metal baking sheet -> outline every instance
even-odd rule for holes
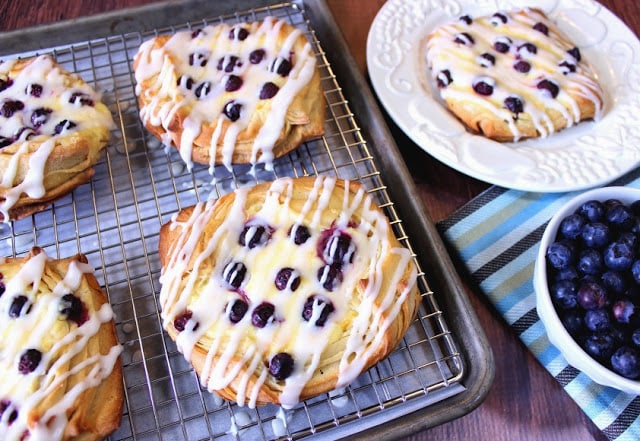
[[[66,257],[80,252],[86,254],[114,308],[119,339],[125,350],[122,355],[126,401],[121,428],[112,435],[110,440],[289,439],[392,439],[465,415],[483,401],[494,377],[493,355],[445,248],[422,205],[411,178],[366,83],[357,68],[326,4],[322,0],[284,3],[261,1],[212,2],[202,0],[187,2],[167,2],[95,16],[70,22],[0,34],[3,58],[49,53],[100,91],[116,122],[110,143],[92,180],[41,213],[0,227],[0,250],[4,256],[22,256],[35,244],[53,256]],[[160,266],[157,251],[159,229],[175,212],[198,201],[216,198],[234,189],[281,176],[329,175],[361,182],[388,216],[400,241],[413,251],[420,271],[419,284],[423,300],[419,313],[399,347],[386,359],[362,375],[347,388],[311,399],[286,412],[275,405],[250,409],[220,400],[200,387],[197,376],[162,329],[158,302]],[[167,150],[145,131],[138,116],[132,61],[139,45],[151,36],[218,23],[259,20],[268,15],[281,17],[304,31],[314,48],[328,105],[325,136],[306,143],[286,157],[275,161],[274,172],[237,165],[232,171],[217,166],[212,177],[207,166],[197,166],[189,173],[174,149]]]

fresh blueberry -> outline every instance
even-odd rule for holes
[[[284,380],[290,376],[293,372],[294,366],[294,361],[291,355],[285,352],[282,352],[277,354],[272,357],[269,363],[269,373],[278,380],[280,381]]]
[[[39,97],[41,97],[43,90],[43,86],[39,84],[35,83],[30,83],[25,89],[25,94],[28,95],[38,98]]]
[[[582,334],[584,325],[583,316],[577,309],[571,309],[564,312],[561,316],[561,321],[566,329],[574,338]]]
[[[620,299],[613,303],[611,309],[613,317],[618,323],[628,324],[631,323],[637,319],[637,309],[635,304],[631,301],[627,299]]]
[[[628,270],[635,259],[635,253],[630,244],[624,241],[614,241],[605,248],[603,256],[605,265],[610,269],[621,271]]]
[[[601,278],[601,282],[604,288],[609,292],[615,295],[620,295],[624,293],[628,288],[628,284],[627,279],[623,276],[621,272],[609,270],[602,273]]]
[[[605,290],[600,284],[593,282],[588,282],[580,284],[577,295],[580,306],[586,310],[602,308],[606,305],[608,298]]]
[[[565,217],[561,222],[559,226],[559,232],[561,237],[569,239],[575,239],[579,237],[585,224],[587,223],[586,219],[582,216],[578,214],[572,214]]]
[[[627,378],[636,379],[640,376],[640,356],[636,350],[630,347],[623,346],[617,349],[611,357],[611,365],[614,371]]]
[[[563,269],[573,264],[575,260],[575,256],[574,247],[567,241],[559,241],[551,243],[548,248],[546,254],[546,259],[550,266],[555,269]]]
[[[631,334],[631,341],[636,347],[640,347],[640,328],[636,328]]]
[[[4,79],[0,78],[0,92],[3,91],[9,87],[13,84],[13,80],[9,78]]]
[[[602,273],[604,264],[603,263],[603,259],[601,253],[594,249],[588,248],[581,251],[578,257],[577,268],[579,273],[585,275],[587,274],[592,275],[597,275]]]
[[[586,311],[584,318],[584,323],[587,329],[594,332],[606,330],[610,324],[610,318],[609,314],[606,309],[595,309]]]
[[[570,309],[575,308],[578,304],[578,297],[577,299],[578,287],[574,281],[565,280],[552,284],[550,287],[550,293],[553,303],[561,309]]]
[[[590,222],[600,222],[604,219],[605,209],[604,205],[601,201],[595,200],[591,200],[584,203],[578,208],[577,213],[583,216]]]
[[[552,279],[557,282],[563,280],[576,281],[579,277],[578,272],[574,266],[570,266],[556,271]]]
[[[584,350],[597,360],[602,362],[608,360],[615,350],[615,340],[611,334],[606,332],[600,332],[596,333],[592,333],[587,336],[584,341]]]
[[[237,67],[242,66],[242,61],[236,56],[232,55],[228,55],[223,57],[218,60],[217,66],[217,70],[221,71],[223,70],[228,73],[231,73]]]
[[[595,222],[591,223],[588,223],[583,226],[580,236],[585,247],[601,249],[611,242],[611,233],[608,225],[600,222]]]
[[[621,204],[617,204],[608,208],[605,213],[605,220],[612,226],[620,230],[629,230],[634,223],[635,218],[630,208],[625,205]]]

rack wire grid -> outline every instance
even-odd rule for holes
[[[87,256],[114,309],[118,338],[124,349],[122,356],[125,402],[121,427],[111,436],[110,440],[289,439],[317,438],[336,439],[398,418],[463,391],[464,363],[442,313],[419,265],[418,281],[423,300],[418,315],[400,345],[384,360],[363,374],[350,386],[306,401],[287,411],[272,405],[250,409],[224,401],[202,388],[194,371],[162,328],[158,299],[161,268],[157,251],[160,226],[179,210],[202,200],[217,198],[234,189],[283,176],[328,175],[361,182],[389,218],[396,235],[406,247],[413,249],[387,192],[384,181],[353,114],[302,6],[286,3],[154,30],[147,33],[134,32],[37,51],[52,54],[60,64],[75,72],[102,93],[104,103],[111,109],[116,123],[109,146],[95,169],[95,177],[44,211],[24,219],[0,226],[0,247],[4,256],[22,256],[34,246],[43,247],[49,255],[60,258],[82,253]],[[328,108],[325,136],[305,143],[288,156],[276,160],[272,171],[236,165],[231,172],[220,165],[212,172],[203,165],[188,171],[175,149],[168,149],[146,132],[139,118],[132,61],[140,44],[151,36],[219,23],[260,20],[269,15],[282,18],[304,31],[314,49]],[[31,56],[37,52],[14,55]]]

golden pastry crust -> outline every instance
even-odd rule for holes
[[[34,248],[25,258],[8,258],[0,260],[0,285],[3,291],[0,303],[4,318],[0,323],[0,351],[3,355],[0,366],[0,413],[10,413],[10,418],[0,420],[0,433],[3,439],[29,439],[37,434],[37,439],[90,440],[102,440],[120,426],[124,396],[120,358],[121,347],[118,342],[111,308],[85,257],[80,255],[64,259],[51,259],[42,249]],[[36,357],[25,355],[30,351],[36,352]]]
[[[544,137],[585,120],[600,118],[604,104],[604,95],[595,74],[583,59],[578,49],[540,9],[525,8],[520,10],[498,12],[494,14],[475,18],[464,16],[453,22],[437,27],[427,38],[425,42],[427,64],[441,96],[449,110],[454,114],[472,131],[498,141],[516,141],[527,138]]]
[[[30,58],[6,61],[0,64],[0,146],[0,202],[0,220],[6,221],[19,219],[42,210],[80,185],[88,181],[94,174],[93,168],[107,144],[113,123],[110,111],[100,100],[100,96],[77,75],[66,70],[48,55]]]
[[[348,385],[361,373],[388,355],[398,344],[415,316],[420,299],[416,284],[416,270],[410,252],[397,241],[387,219],[358,183],[319,177],[284,178],[227,194],[216,201],[183,209],[160,229],[159,253],[163,269],[161,303],[165,329],[194,367],[205,387],[226,399],[251,406],[275,403],[290,407],[304,399]]]
[[[325,102],[319,74],[315,66],[315,56],[308,41],[300,31],[282,20],[268,17],[263,21],[234,25],[224,24],[212,25],[196,31],[181,31],[171,36],[162,34],[142,44],[134,60],[140,116],[147,130],[164,143],[176,147],[189,167],[194,162],[207,165],[255,164],[261,162],[269,166],[272,160],[285,155],[307,140],[324,134]]]

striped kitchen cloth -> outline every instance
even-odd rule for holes
[[[539,242],[545,227],[552,215],[566,202],[580,192],[560,193],[536,193],[511,190],[492,186],[436,226],[453,253],[457,252],[472,278],[534,355],[610,440],[640,440],[640,397],[623,393],[611,388],[600,386],[578,370],[569,365],[560,353],[548,340],[543,326],[536,313],[536,302],[532,278]],[[622,185],[640,188],[640,170],[636,170],[608,185]]]

